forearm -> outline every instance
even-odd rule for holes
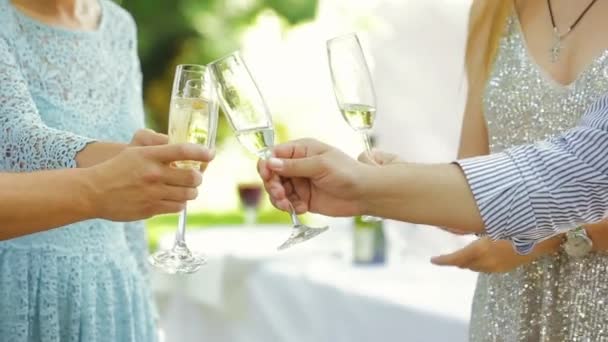
[[[363,190],[362,198],[364,202],[361,206],[367,214],[408,222],[448,227],[472,233],[484,232],[484,225],[472,193],[460,168],[455,164],[425,165],[398,163],[369,169],[365,177],[368,181]]]
[[[460,168],[455,164],[433,165],[419,165],[402,163],[384,166],[368,176],[369,186],[364,195],[365,203],[362,207],[366,213],[397,220],[430,225],[455,228],[462,231],[474,233],[484,232],[484,224],[472,193],[465,177]],[[601,223],[586,226],[588,234],[592,238],[595,251],[608,250],[608,220]],[[537,243],[531,252],[534,257],[539,257],[560,251],[563,233]]]
[[[81,169],[67,169],[69,170],[48,171],[32,173],[24,173],[0,174],[0,188],[3,189],[0,198],[0,240],[4,240],[47,230],[94,217],[92,201],[90,197],[92,189],[86,175],[89,170]]]

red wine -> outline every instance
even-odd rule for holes
[[[257,207],[260,201],[262,193],[262,186],[258,184],[239,184],[238,187],[239,196],[244,206],[249,207]]]

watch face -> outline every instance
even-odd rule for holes
[[[567,254],[574,257],[581,257],[587,254],[591,251],[592,247],[592,243],[590,239],[586,235],[579,233],[571,234],[567,235],[567,240],[564,246],[564,248]]]

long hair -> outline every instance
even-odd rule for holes
[[[500,40],[506,25],[506,21],[513,9],[513,0],[474,0],[471,10],[469,19],[468,36],[466,45],[465,56],[467,77],[470,84],[477,83],[485,84],[488,78],[492,68]]]

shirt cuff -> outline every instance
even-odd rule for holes
[[[528,191],[525,187],[523,176],[526,172],[522,172],[511,153],[504,152],[495,154],[459,160],[455,162],[463,170],[477,205],[488,235],[494,240],[505,239],[512,240],[518,252],[524,254],[529,253],[533,248],[537,240],[525,238],[521,235],[523,229],[533,227],[536,223],[533,209],[529,201]]]

